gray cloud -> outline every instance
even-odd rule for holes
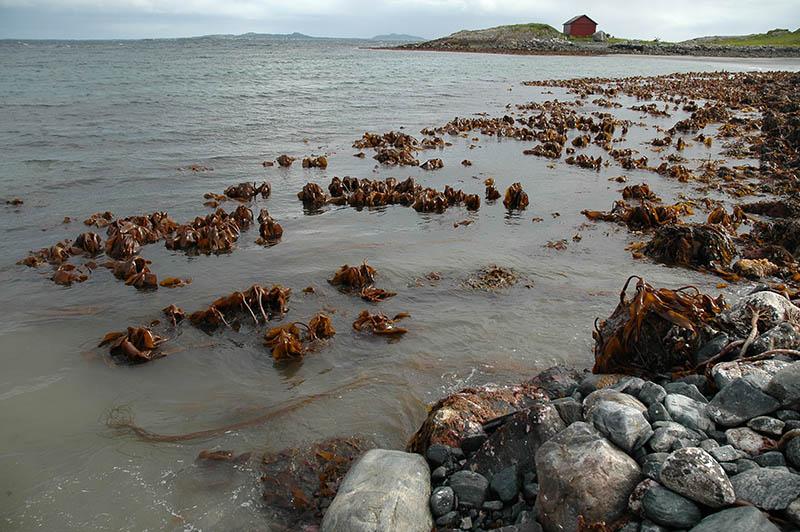
[[[352,0],[223,0],[0,0],[0,38],[108,38],[167,37],[219,33],[241,33],[251,31],[269,33],[301,32],[321,36],[367,37],[377,33],[398,32],[430,37],[445,35],[460,29],[472,29],[501,24],[535,21],[549,23],[560,29],[560,23],[576,14],[586,13],[599,22],[602,29],[621,37],[679,40],[701,35],[754,33],[777,27],[798,27],[798,0],[676,0],[660,3],[625,0],[608,0],[602,3],[586,0],[574,0],[568,3],[555,0],[373,0],[368,2]]]

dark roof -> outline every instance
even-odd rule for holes
[[[597,25],[598,23],[586,15],[584,13],[583,15],[579,15],[572,18],[564,23],[566,25],[571,24],[579,19],[584,17],[586,18],[593,23]]]

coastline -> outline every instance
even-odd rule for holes
[[[791,58],[800,57],[800,47],[698,45],[617,43],[612,44],[600,43],[572,43],[547,40],[514,42],[507,45],[497,46],[482,46],[462,45],[439,41],[447,41],[442,40],[388,47],[367,47],[376,50],[415,51],[480,53],[515,55],[595,56],[612,55],[692,56],[697,57],[764,58]]]

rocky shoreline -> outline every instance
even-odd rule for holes
[[[569,531],[590,530],[727,532],[797,530],[800,525],[800,361],[800,309],[790,299],[763,286],[758,286],[714,321],[721,329],[694,353],[692,362],[704,371],[654,375],[601,374],[554,366],[517,386],[467,388],[437,402],[405,451],[372,450],[357,461],[346,475],[322,522],[322,531],[434,530]]]
[[[720,57],[768,58],[783,57],[800,57],[800,47],[790,46],[732,46],[705,44],[673,43],[656,43],[632,41],[617,43],[593,42],[574,42],[561,39],[526,39],[483,43],[457,42],[445,38],[419,43],[413,43],[382,49],[457,52],[512,54],[519,55],[608,55],[615,54]]]

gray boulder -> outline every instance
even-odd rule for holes
[[[770,359],[761,361],[745,362],[735,361],[716,364],[712,369],[712,375],[718,388],[721,389],[734,380],[740,378],[749,376],[754,378],[758,381],[766,380],[767,382],[779,371],[791,363],[781,360]]]
[[[719,464],[705,451],[697,446],[675,450],[665,461],[660,471],[660,481],[666,487],[687,498],[713,508],[717,508],[731,504],[735,499],[735,493],[725,472]]]
[[[794,305],[783,295],[769,291],[761,291],[749,295],[741,299],[737,303],[730,311],[725,313],[722,318],[734,326],[741,337],[746,337],[751,328],[751,321],[753,310],[759,311],[760,317],[760,324],[768,330],[783,322],[800,320],[800,309]]]
[[[536,464],[539,481],[539,493],[536,504],[538,518],[545,531],[574,532],[578,530],[580,515],[589,523],[604,521],[608,523],[613,522],[625,512],[629,494],[641,479],[641,472],[636,462],[629,456],[611,444],[592,426],[582,421],[571,425],[540,447],[536,454]]]
[[[610,401],[599,401],[592,410],[591,420],[595,427],[611,441],[624,450],[629,453],[645,444],[653,433],[652,428],[643,415],[637,408]]]
[[[652,425],[656,429],[648,442],[649,447],[656,452],[667,452],[671,451],[678,441],[688,441],[697,444],[704,439],[701,434],[678,423],[672,422],[657,422]]]
[[[777,399],[783,406],[790,406],[800,402],[800,362],[795,362],[780,370],[773,376],[766,388],[766,392]]]
[[[643,413],[647,410],[647,407],[634,397],[628,394],[616,391],[612,389],[600,389],[588,395],[583,401],[584,415],[584,420],[590,420],[592,411],[597,404],[603,401],[609,401],[634,408]]]
[[[335,497],[325,515],[321,527],[321,532],[373,532],[389,530],[400,530],[429,532],[434,525],[429,506],[430,488],[430,470],[425,460],[421,455],[389,450],[375,449],[369,451],[354,463],[344,478]]]
[[[731,481],[737,498],[747,501],[764,510],[784,510],[796,499],[800,496],[800,476],[782,470],[767,467],[747,471],[734,476]]]
[[[753,507],[746,506],[727,509],[707,516],[697,525],[690,530],[690,532],[780,532],[780,529],[772,523],[764,513]]]
[[[735,448],[731,445],[725,445],[708,450],[709,454],[718,462],[732,462],[742,458],[748,457],[747,453]]]
[[[752,384],[745,378],[739,378],[724,387],[707,406],[706,411],[710,418],[717,423],[726,427],[733,427],[744,423],[753,418],[774,412],[781,406],[774,398],[768,395]]]
[[[657,481],[660,477],[660,472],[664,462],[669,455],[668,453],[662,452],[655,452],[647,455],[642,462],[641,468],[644,475],[653,480]]]
[[[800,468],[800,437],[794,437],[788,441],[788,442],[785,446],[784,451],[786,458],[791,465],[796,468]]]
[[[706,412],[706,404],[680,394],[668,394],[664,400],[664,405],[673,420],[688,428],[705,432],[711,431],[715,429],[714,423],[708,416]]]
[[[674,529],[687,529],[697,524],[702,518],[701,510],[695,503],[660,485],[656,484],[647,490],[642,500],[642,509],[646,517],[658,525]]]

